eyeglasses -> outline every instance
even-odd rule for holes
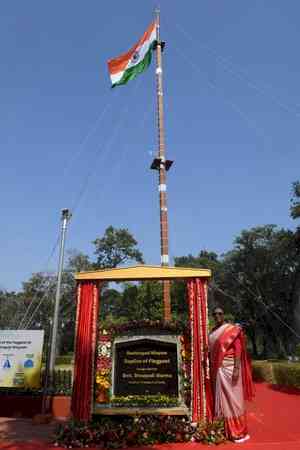
[[[225,314],[221,312],[215,312],[211,315],[216,316],[222,316]]]

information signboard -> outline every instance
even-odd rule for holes
[[[139,339],[135,341],[132,340],[116,344],[114,355],[115,359],[114,388],[114,395],[152,395],[163,394],[171,396],[178,396],[178,372],[177,349],[176,343],[164,342],[152,339]]]
[[[40,377],[44,334],[44,330],[0,330],[0,387],[40,388]]]

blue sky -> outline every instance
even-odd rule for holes
[[[151,0],[132,0],[125,2],[55,0],[51,2],[10,0],[1,4],[0,27],[1,70],[0,75],[0,137],[1,153],[0,176],[1,181],[0,288],[17,291],[32,273],[48,269],[57,270],[57,253],[47,262],[58,235],[60,210],[66,207],[74,209],[67,239],[67,249],[75,248],[92,255],[92,240],[102,235],[107,226],[126,227],[135,235],[147,263],[160,264],[160,254],[157,177],[149,168],[157,145],[154,67],[126,86],[111,90],[106,65],[106,60],[128,50],[142,34],[152,19],[155,2]],[[284,2],[277,0],[242,2],[238,0],[217,1],[209,0],[182,2],[171,0],[161,0],[161,36],[167,43],[164,59],[164,77],[167,157],[176,161],[168,176],[168,193],[171,257],[199,252],[203,248],[221,253],[230,249],[234,238],[242,229],[269,223],[291,228],[298,225],[289,218],[289,201],[292,182],[299,178],[300,90],[300,63],[298,55],[300,3],[295,0]]]

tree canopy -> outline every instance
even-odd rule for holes
[[[130,232],[126,229],[117,229],[110,225],[105,231],[103,238],[98,238],[93,241],[95,248],[94,254],[96,255],[97,259],[94,265],[97,268],[114,268],[129,261],[135,261],[140,263],[144,263],[142,254],[137,247],[137,242]]]
[[[196,253],[174,257],[175,266],[211,268],[213,276],[209,286],[208,296],[210,309],[217,305],[222,306],[230,317],[244,327],[248,335],[252,351],[255,356],[265,357],[290,354],[296,344],[300,342],[300,226],[293,231],[268,224],[244,230],[235,238],[231,249],[224,254],[219,255],[212,250],[197,249]],[[73,350],[75,323],[75,272],[105,268],[114,268],[129,262],[144,263],[143,256],[133,235],[126,229],[109,226],[102,235],[93,240],[94,255],[90,256],[77,250],[69,250],[62,281],[59,333],[59,350],[64,353]],[[48,340],[56,286],[56,273],[36,273],[23,283],[23,289],[17,293],[0,290],[0,325],[2,329],[6,328],[15,329],[20,327],[43,328]],[[147,318],[162,319],[163,315],[162,286],[158,280],[134,283],[119,283],[112,286],[105,285],[101,293],[101,305],[100,314],[101,320],[107,319],[112,322],[122,322]],[[171,284],[172,319],[188,320],[188,311],[186,299],[186,288],[184,282],[176,281]],[[293,184],[290,212],[291,217],[297,220],[300,216],[300,181]]]

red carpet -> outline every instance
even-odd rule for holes
[[[265,384],[256,384],[256,400],[248,405],[249,428],[251,440],[243,444],[224,444],[216,448],[231,450],[240,447],[245,448],[245,450],[300,450],[300,391],[284,389],[279,390],[271,387]],[[42,442],[33,442],[29,443],[0,441],[0,450],[45,450],[54,448]],[[139,448],[139,450],[198,450],[200,444],[194,443],[179,444],[168,444]]]

